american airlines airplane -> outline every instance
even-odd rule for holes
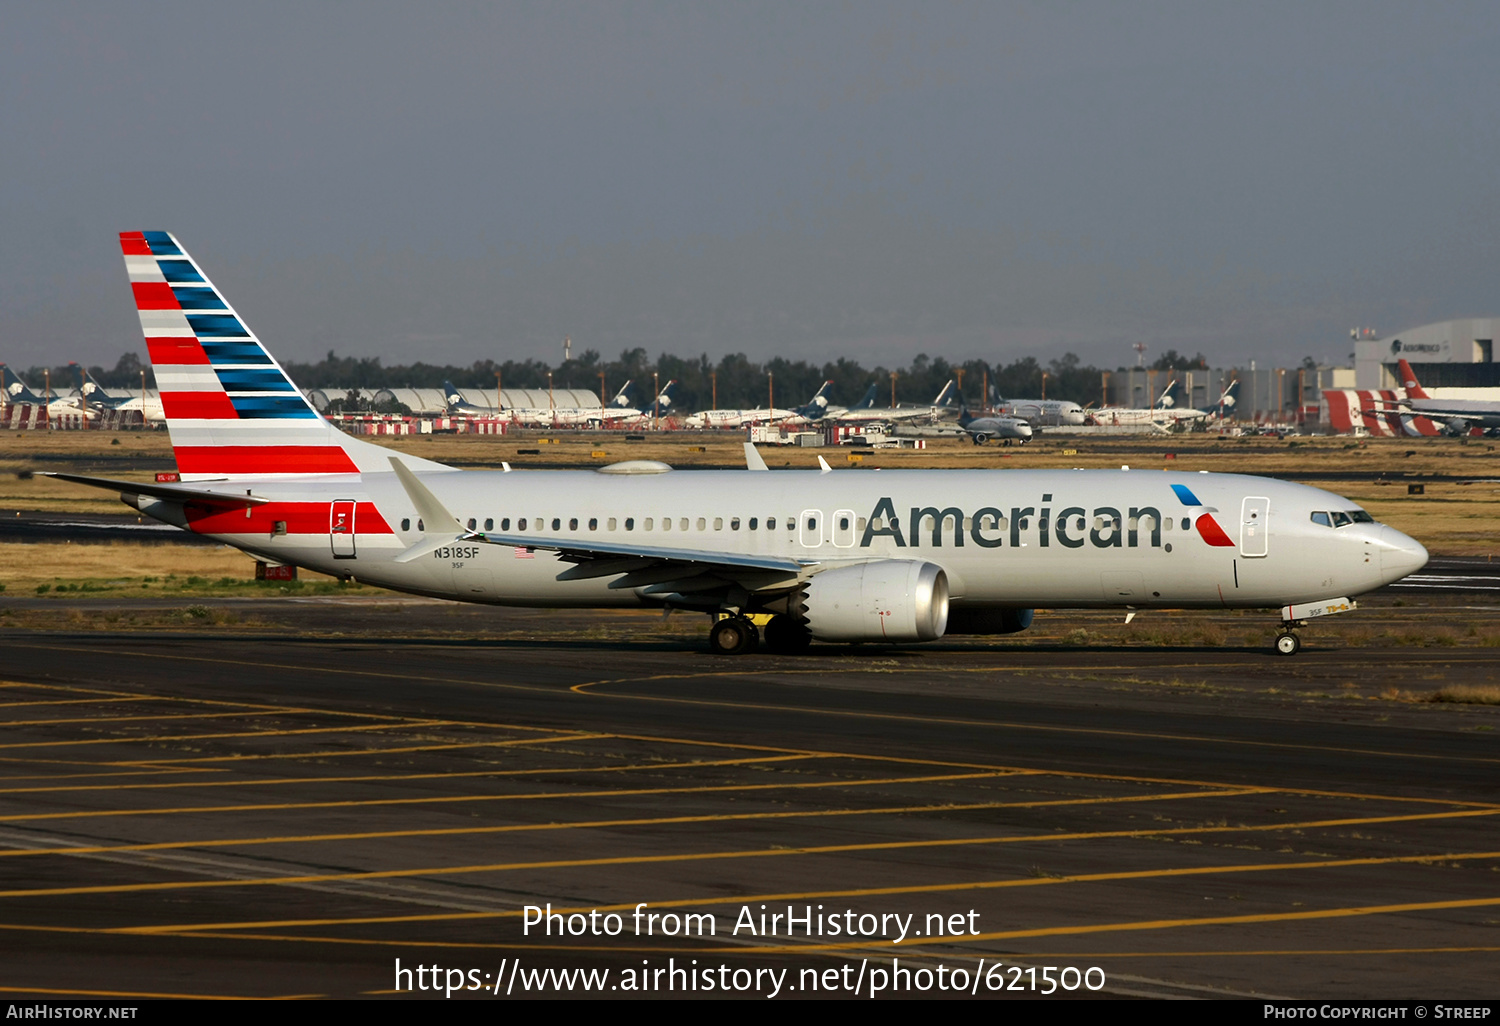
[[[1283,628],[1275,649],[1290,656],[1300,648],[1294,629],[1314,617],[1353,608],[1350,597],[1400,579],[1428,561],[1424,547],[1335,494],[1305,486],[1249,476],[1094,470],[832,470],[771,472],[747,442],[745,471],[680,472],[646,461],[580,471],[464,471],[344,435],[313,410],[268,351],[170,233],[122,233],[126,266],[164,404],[180,476],[179,482],[130,482],[59,473],[50,476],[115,490],[131,508],[263,558],[402,591],[463,601],[534,607],[650,607],[699,611],[714,619],[708,643],[719,654],[743,653],[758,644],[760,618],[768,648],[795,652],[811,641],[912,643],[952,634],[1004,634],[1028,628],[1034,608],[1279,608]]]

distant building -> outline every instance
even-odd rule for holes
[[[1356,388],[1362,390],[1398,389],[1401,385],[1397,378],[1397,361],[1403,357],[1407,360],[1424,388],[1500,388],[1500,363],[1495,362],[1494,341],[1500,318],[1491,317],[1443,321],[1414,328],[1381,338],[1359,338],[1354,339]]]

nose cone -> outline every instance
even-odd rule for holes
[[[1023,422],[1017,425],[1017,429],[1020,435],[1026,439],[1030,439],[1033,435],[1033,430],[1030,424]]]
[[[1382,528],[1378,543],[1380,558],[1381,577],[1385,583],[1393,583],[1421,569],[1428,562],[1429,554],[1425,547],[1414,539],[1388,526]]]

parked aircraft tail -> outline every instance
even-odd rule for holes
[[[936,407],[950,407],[960,398],[955,379],[950,379],[934,399],[932,405]]]
[[[858,402],[850,407],[851,410],[862,409],[874,409],[877,399],[877,395],[878,383],[871,383],[866,392]]]
[[[121,246],[181,476],[184,482],[267,475],[288,476],[390,472],[389,450],[344,434],[315,412],[281,367],[188,254],[168,232],[121,232]],[[403,456],[406,465],[419,470],[453,469],[431,461]]]
[[[42,404],[43,400],[34,393],[30,389],[6,364],[0,363],[0,387],[4,387],[5,401],[9,403]]]
[[[1406,389],[1409,398],[1418,399],[1426,399],[1430,398],[1418,381],[1410,365],[1404,357],[1397,361],[1401,386]]]
[[[827,380],[820,387],[807,404],[794,409],[794,413],[810,421],[815,421],[820,419],[825,415],[829,405],[833,380]]]

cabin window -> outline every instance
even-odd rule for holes
[[[713,529],[718,531],[723,529],[723,517],[715,517],[713,524]]]
[[[645,518],[643,525],[643,529],[648,531],[652,530],[654,526],[654,522],[653,518]]]
[[[470,518],[467,522],[467,528],[470,532],[476,530],[477,523],[475,518]]]
[[[595,532],[598,528],[598,518],[590,518],[588,525],[588,529]]]
[[[518,518],[517,525],[518,530],[523,531],[527,529],[527,518]]]
[[[569,531],[577,531],[579,524],[578,518],[570,518],[569,523]]]
[[[419,518],[417,522],[417,530],[420,532],[426,530],[422,519]]]
[[[672,530],[672,519],[668,517],[664,517],[662,520],[662,530],[667,531]]]
[[[555,532],[561,530],[561,518],[553,518],[552,523],[552,530]]]
[[[774,530],[776,527],[776,518],[772,517],[766,519],[766,530]]]
[[[849,516],[841,516],[839,522],[839,529],[842,531],[847,531],[850,529],[851,521]],[[965,526],[967,527],[967,522]]]
[[[1138,531],[1140,527],[1140,518],[1136,517],[1131,517],[1128,521],[1128,528],[1132,531]]]
[[[633,517],[631,518],[626,518],[624,522],[625,529],[628,531],[633,531],[635,526],[635,521]]]
[[[1316,524],[1326,527],[1332,527],[1331,519],[1328,512],[1318,511],[1311,513],[1311,521]]]
[[[962,528],[964,531],[968,531],[972,530],[973,522],[971,517],[964,517],[962,523]],[[847,518],[842,522],[843,526],[847,528]]]
[[[856,530],[862,534],[866,528],[866,518],[860,517],[856,521]]]
[[[510,518],[502,518],[501,523],[501,531],[510,531]]]
[[[706,519],[701,517],[697,519],[697,530],[702,531],[706,530]]]
[[[872,530],[884,530],[884,518],[880,517],[875,517],[870,520],[870,526]]]
[[[740,518],[736,517],[730,519],[730,529],[736,531],[740,530],[741,523]]]
[[[689,518],[683,517],[685,518],[680,518],[679,525],[679,530],[684,531],[689,530],[690,523]]]
[[[748,520],[748,529],[752,531],[758,529],[758,518],[753,517]]]
[[[1162,528],[1166,531],[1170,532],[1174,528],[1175,522],[1175,518],[1168,517],[1163,520]]]
[[[1181,529],[1185,531],[1191,529],[1191,518],[1183,517],[1181,524]]]
[[[611,531],[615,531],[617,527],[617,519],[613,517],[607,519],[607,530]]]
[[[401,530],[405,532],[410,530],[410,518],[403,518],[401,522]]]
[[[487,532],[494,530],[494,522],[493,518],[487,518],[484,522],[484,530]]]

